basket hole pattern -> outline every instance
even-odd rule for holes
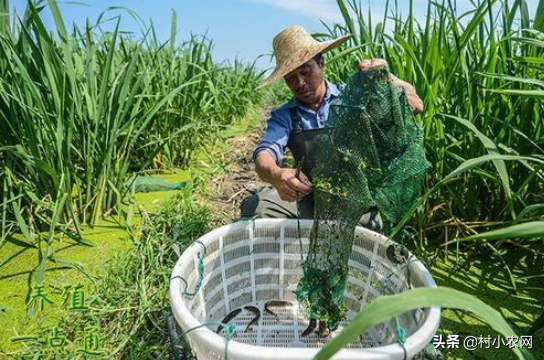
[[[302,275],[300,242],[304,254],[308,249],[309,228],[301,229],[304,237],[299,240],[297,227],[272,228],[266,227],[252,229],[251,224],[246,228],[230,233],[208,247],[205,261],[205,280],[202,288],[203,296],[184,300],[199,322],[220,321],[231,310],[249,305],[257,306],[261,311],[261,319],[251,330],[243,332],[247,325],[253,318],[253,314],[244,309],[234,320],[237,325],[236,336],[231,340],[253,345],[262,345],[270,347],[321,347],[327,340],[311,334],[303,339],[300,335],[308,325],[305,310],[296,303],[294,291]],[[356,234],[353,251],[350,257],[350,275],[346,289],[345,304],[349,310],[348,319],[352,319],[373,299],[381,295],[395,293],[407,290],[406,270],[388,260],[386,256],[386,247],[382,243],[375,249],[375,240]],[[349,348],[367,348],[389,344],[396,340],[395,325],[392,321],[373,328],[351,344]],[[426,312],[420,309],[397,317],[409,336],[425,319]],[[263,311],[265,302],[274,299],[287,299],[294,302],[292,309],[273,309],[278,315],[279,320]],[[186,273],[190,289],[194,289],[198,277],[196,266],[187,266]],[[340,329],[349,323],[343,322]]]

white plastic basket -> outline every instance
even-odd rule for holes
[[[199,360],[224,359],[226,341],[222,333],[216,334],[217,325],[231,310],[249,305],[257,306],[261,311],[260,321],[252,327],[252,331],[244,332],[246,325],[255,317],[245,309],[233,320],[237,326],[235,336],[228,343],[228,359],[233,360],[266,359],[287,359],[294,360],[311,359],[328,339],[312,334],[305,337],[300,336],[309,324],[305,309],[298,305],[294,292],[302,273],[300,244],[302,243],[302,254],[307,254],[309,234],[313,220],[261,219],[252,221],[243,221],[221,227],[203,236],[186,250],[179,259],[173,271],[170,287],[170,297],[173,314],[183,331],[189,331],[186,337]],[[351,257],[349,262],[350,272],[345,294],[345,303],[349,309],[347,319],[332,336],[338,333],[373,299],[382,295],[402,292],[411,287],[437,287],[428,270],[412,255],[406,264],[398,264],[390,261],[386,255],[386,248],[393,242],[386,237],[361,227],[357,227]],[[420,351],[432,340],[440,322],[440,308],[425,308],[406,313],[396,319],[406,331],[407,337],[403,347],[396,342],[396,323],[393,318],[390,322],[375,327],[335,355],[332,359],[403,359],[412,357]],[[279,315],[279,320],[263,311],[264,302],[278,299],[293,302],[292,308],[273,310]],[[204,266],[201,286],[194,296],[186,296],[198,286],[200,257]]]

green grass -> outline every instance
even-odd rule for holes
[[[513,327],[519,335],[525,335],[537,314],[542,311],[541,301],[544,287],[544,278],[540,277],[523,280],[518,293],[512,292],[508,271],[498,265],[502,261],[490,250],[476,249],[463,255],[457,263],[454,251],[450,251],[447,263],[443,260],[443,254],[435,260],[431,270],[434,278],[438,285],[457,289],[477,297],[499,311]],[[478,318],[467,312],[448,309],[442,312],[441,326],[438,333],[447,334],[455,334],[478,337],[497,334]],[[528,251],[519,250],[509,252],[504,258],[508,264],[520,276],[530,276],[539,274],[543,260]],[[458,358],[462,359],[479,357],[484,358],[491,356],[496,359],[510,359],[514,356],[509,349],[501,345],[501,349],[482,349],[472,352],[461,349],[445,351],[449,358]],[[537,359],[544,359],[544,353],[537,344],[544,344],[544,332],[538,332],[533,337],[533,348],[532,355]]]
[[[409,5],[409,12],[402,15],[396,11],[396,2],[387,2],[383,17],[376,19],[367,14],[358,2],[349,0],[337,0],[338,4],[344,15],[344,23],[328,25],[329,32],[317,37],[327,39],[350,33],[355,35],[351,41],[328,55],[327,74],[331,80],[340,81],[355,71],[357,63],[365,58],[380,57],[388,61],[391,71],[414,86],[425,103],[425,112],[418,117],[425,129],[426,155],[434,166],[428,189],[444,178],[465,161],[485,155],[520,155],[541,160],[544,156],[544,125],[542,121],[544,106],[542,102],[544,69],[541,59],[544,54],[543,43],[542,13],[528,14],[525,1],[480,1],[464,13],[457,11],[456,1],[429,2],[424,23],[420,23],[413,15],[413,1]],[[542,208],[530,214],[524,213],[528,206],[544,204],[542,165],[525,160],[506,161],[501,159],[494,159],[478,166],[474,171],[460,174],[439,189],[427,203],[427,211],[442,203],[445,211],[440,211],[443,220],[453,216],[463,221],[513,221],[519,214],[530,215],[521,220],[526,221],[543,215]],[[540,9],[544,8],[544,1],[540,1]]]
[[[35,282],[34,277],[38,260],[38,253],[32,248],[21,246],[22,242],[14,236],[1,249],[0,294],[0,303],[4,309],[1,315],[3,325],[0,329],[0,349],[4,350],[13,349],[16,344],[12,344],[9,339],[17,335],[31,334],[41,327],[45,328],[54,326],[63,313],[67,311],[62,305],[64,299],[61,295],[63,287],[71,285],[75,286],[78,281],[87,286],[91,280],[79,270],[51,263],[46,267],[47,279],[45,285],[46,293],[55,304],[45,304],[45,311],[35,316],[28,316],[26,305]],[[116,253],[120,253],[131,249],[131,245],[126,238],[126,232],[114,223],[103,222],[92,230],[83,232],[95,245],[91,247],[86,247],[75,244],[72,240],[66,238],[62,241],[55,241],[55,253],[81,265],[86,273],[96,275]]]
[[[62,235],[84,245],[91,243],[86,225],[99,227],[102,218],[109,216],[121,227],[130,227],[130,219],[138,208],[133,205],[129,178],[138,173],[153,173],[174,167],[187,167],[199,153],[223,141],[225,129],[244,118],[253,107],[261,102],[263,95],[254,91],[259,75],[252,66],[239,62],[218,64],[212,59],[212,40],[196,36],[182,42],[176,40],[177,16],[174,11],[171,18],[172,36],[165,44],[159,41],[152,26],[143,25],[141,40],[136,40],[122,31],[120,19],[116,17],[114,31],[108,32],[99,29],[104,13],[94,24],[76,25],[68,31],[55,0],[28,2],[25,14],[20,18],[10,17],[8,1],[0,2],[0,156],[0,248],[7,258],[17,251],[8,241],[13,238],[30,250],[13,259],[12,265],[24,260],[26,269],[34,269],[27,282],[50,286],[45,277],[51,274],[50,267],[79,268],[77,251],[62,250],[57,239]],[[53,16],[56,32],[47,30],[42,18],[47,10]],[[140,196],[149,200],[148,210],[153,210],[152,198],[158,194]]]
[[[82,226],[82,233],[93,246],[81,246],[68,237],[56,238],[53,242],[55,255],[71,261],[78,266],[65,266],[51,262],[46,265],[45,288],[47,293],[55,303],[46,306],[46,311],[36,316],[29,316],[27,309],[30,294],[36,283],[35,279],[39,258],[36,249],[27,245],[21,235],[12,236],[0,247],[0,304],[4,310],[1,314],[4,326],[0,327],[0,349],[6,351],[15,347],[9,340],[18,334],[31,333],[39,328],[47,328],[56,325],[58,320],[67,314],[67,308],[63,306],[62,288],[69,285],[75,286],[79,280],[87,287],[98,279],[106,266],[111,266],[112,259],[135,250],[134,244],[130,240],[130,235],[124,223],[120,223],[116,217],[111,216],[98,222],[93,228]],[[151,213],[158,211],[162,202],[176,195],[171,190],[161,192],[137,193],[135,197],[135,206]],[[187,171],[157,176],[168,181],[189,181],[194,177]],[[142,220],[138,211],[133,217],[133,224],[137,227]]]
[[[223,143],[238,118],[244,118],[255,104],[260,104],[263,96],[253,90],[260,77],[253,68],[239,63],[218,65],[212,60],[211,41],[196,36],[180,44],[176,40],[177,15],[173,12],[171,40],[161,45],[151,27],[139,42],[123,34],[119,23],[113,32],[102,32],[91,23],[68,31],[55,1],[35,1],[19,23],[0,15],[0,167],[1,261],[14,257],[0,268],[2,274],[22,274],[0,279],[3,294],[1,317],[22,320],[21,331],[46,329],[58,323],[71,341],[67,349],[79,357],[76,343],[87,326],[95,326],[103,339],[103,349],[116,358],[162,358],[169,350],[161,310],[167,306],[166,287],[175,256],[174,243],[181,249],[217,220],[185,191],[165,208],[153,202],[159,194],[138,194],[132,206],[126,179],[140,171],[152,172],[173,166],[193,165],[198,154]],[[405,218],[405,242],[432,265],[438,284],[466,291],[498,309],[519,334],[527,331],[542,311],[542,221],[544,214],[544,124],[542,120],[544,109],[544,0],[540,0],[536,14],[528,14],[525,0],[478,1],[470,11],[459,14],[455,0],[429,2],[424,25],[413,16],[413,1],[404,17],[394,10],[396,3],[387,1],[386,12],[379,20],[368,15],[355,0],[337,0],[345,23],[326,25],[327,33],[315,35],[323,40],[354,32],[354,40],[328,54],[327,74],[331,81],[345,80],[363,58],[378,57],[386,58],[393,73],[415,85],[427,109],[418,119],[425,128],[427,156],[435,167],[426,184],[426,194]],[[25,324],[22,308],[31,285],[42,283],[48,288],[64,286],[67,281],[86,280],[75,261],[87,263],[86,271],[97,277],[88,282],[89,302],[96,309],[80,313],[52,311],[40,322],[35,316]],[[445,310],[442,331],[453,334],[492,335],[491,328],[464,312]],[[145,210],[160,213],[139,233],[137,216],[129,225],[124,222],[143,200]],[[122,229],[132,232],[133,248],[116,239],[99,240],[106,224],[108,236],[119,237]],[[50,10],[57,27],[54,35],[45,28],[40,12]],[[212,156],[198,161],[209,172],[225,171]],[[201,192],[206,178],[196,168],[190,177]],[[475,356],[509,358],[513,353],[477,351]],[[436,247],[447,246],[448,263],[441,262],[442,252],[432,262]],[[77,241],[83,243],[88,235],[97,247],[64,247]],[[452,350],[450,357],[465,358],[472,354]],[[273,90],[279,98],[285,98],[285,86]],[[0,13],[6,13],[10,4],[0,0]],[[110,214],[110,224],[102,222],[103,214]],[[543,340],[541,331],[534,336],[537,344]],[[184,229],[173,231],[173,224],[184,224]],[[91,234],[84,222],[96,226]],[[105,265],[110,254],[117,254]]]
[[[236,61],[232,64],[216,64],[211,56],[212,41],[195,36],[180,44],[176,43],[177,15],[172,13],[172,37],[168,42],[160,44],[152,27],[142,29],[143,37],[140,42],[121,32],[119,18],[112,33],[100,31],[100,23],[75,26],[69,34],[55,0],[30,2],[22,19],[12,19],[15,25],[6,27],[4,14],[0,35],[0,204],[2,216],[2,238],[12,231],[20,231],[28,243],[34,243],[33,230],[51,227],[81,237],[80,224],[95,224],[104,212],[114,211],[121,206],[129,190],[125,183],[133,173],[145,170],[187,166],[197,152],[204,147],[222,141],[224,129],[238,119],[243,118],[250,108],[261,101],[263,94],[253,91],[259,78],[253,67]],[[56,26],[56,35],[46,30],[41,13],[48,10],[52,13]],[[9,8],[7,3],[2,3],[0,12],[7,13]]]
[[[124,217],[110,216],[98,222],[93,229],[82,225],[82,231],[86,238],[93,242],[93,247],[77,245],[65,249],[66,244],[55,240],[55,254],[79,263],[90,278],[74,268],[60,268],[51,262],[46,268],[45,285],[48,294],[55,303],[46,307],[46,311],[31,317],[27,315],[26,303],[35,281],[30,271],[35,270],[38,263],[37,252],[33,249],[24,250],[21,234],[12,238],[15,243],[7,242],[0,248],[0,304],[4,310],[0,315],[3,324],[8,324],[0,329],[0,352],[17,358],[26,348],[9,340],[17,335],[43,334],[46,338],[56,325],[70,333],[71,340],[82,340],[83,328],[98,324],[104,327],[99,332],[103,349],[114,358],[126,357],[139,358],[138,354],[166,355],[169,351],[168,336],[164,330],[165,321],[161,310],[168,306],[166,294],[168,280],[176,255],[170,243],[177,242],[181,252],[187,240],[168,239],[168,232],[159,234],[153,226],[160,227],[168,222],[189,229],[195,226],[193,215],[204,216],[206,226],[221,223],[221,219],[207,217],[208,211],[193,201],[190,192],[165,191],[161,192],[136,193],[134,209],[144,209],[151,214],[161,213],[146,225],[147,231],[153,231],[152,241],[145,241],[139,237],[142,218],[137,210],[132,221],[133,240],[124,222]],[[200,151],[195,157],[189,169],[153,176],[172,182],[187,181],[194,184],[196,192],[205,192],[206,180],[224,170],[216,154],[228,150],[223,143],[213,149],[215,156],[209,153],[210,149]],[[71,311],[63,306],[62,288],[68,285],[76,285],[79,280],[86,286],[86,294],[89,305],[95,309],[84,313]],[[137,334],[144,332],[145,336],[130,334],[133,329],[123,329],[111,317],[128,315],[110,309],[125,309],[130,313],[140,310],[129,309],[127,301],[142,303],[134,308],[141,308],[141,318],[132,325],[139,328]],[[226,133],[227,137],[243,135],[256,126],[261,114],[256,108],[251,110],[245,120],[236,122]],[[153,294],[151,303],[132,288],[137,280],[151,284]],[[149,261],[151,269],[143,277],[138,273],[144,261]],[[154,258],[162,253],[169,259],[163,264],[155,263]],[[77,354],[77,342],[66,347],[73,354]],[[122,205],[119,212],[127,211],[127,205]],[[64,241],[73,244],[74,240],[64,237]],[[137,256],[146,250],[146,257]],[[12,258],[10,262],[5,263],[7,258]],[[153,324],[143,324],[144,320]],[[39,344],[35,352],[42,348]],[[191,239],[197,235],[191,233]],[[123,347],[114,346],[123,343]]]
[[[196,238],[206,231],[212,219],[210,210],[194,202],[190,189],[174,193],[169,200],[164,202],[156,214],[144,221],[136,236],[132,237],[133,243],[129,246],[124,231],[119,235],[125,235],[120,243],[126,250],[114,252],[114,247],[112,243],[83,252],[78,248],[79,255],[87,265],[86,270],[93,270],[94,279],[85,281],[82,276],[73,272],[62,271],[58,277],[48,273],[48,287],[67,285],[74,285],[80,279],[86,286],[86,303],[89,309],[84,311],[70,311],[61,308],[23,320],[10,317],[13,324],[24,324],[20,334],[31,335],[40,334],[43,330],[46,337],[55,326],[64,330],[69,342],[64,348],[65,356],[71,358],[86,358],[77,349],[82,336],[90,328],[95,329],[100,336],[101,351],[110,358],[130,358],[135,359],[166,356],[169,350],[168,335],[164,329],[165,321],[162,310],[168,306],[167,286],[173,265],[177,259],[176,250],[181,251]],[[7,343],[13,332],[8,330],[2,336],[4,343],[2,347],[6,354],[16,357],[26,353],[36,353],[41,349],[47,353],[52,348],[44,344],[32,343],[35,348]],[[104,232],[111,243],[115,233],[110,230]],[[50,306],[55,307],[63,301],[58,296],[52,297],[57,303]],[[11,299],[20,305],[24,298],[16,297]],[[88,260],[92,257],[99,257],[102,261]],[[23,286],[22,291],[28,291],[28,286]]]

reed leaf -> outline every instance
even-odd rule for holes
[[[544,237],[544,221],[534,221],[510,226],[490,231],[468,236],[459,239],[459,241],[485,240],[487,241],[504,239],[523,238],[540,238]]]
[[[319,360],[329,359],[343,347],[348,345],[367,330],[395,316],[399,316],[408,311],[419,308],[432,307],[443,307],[461,309],[472,312],[488,324],[492,328],[504,337],[515,336],[515,332],[498,311],[473,296],[457,290],[443,287],[439,288],[416,288],[397,295],[382,296],[374,300],[352,320],[349,325],[323,347],[314,359]],[[529,353],[515,347],[511,349],[519,359],[527,359],[532,358]],[[411,356],[416,354],[407,354]]]

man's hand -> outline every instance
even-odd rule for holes
[[[312,186],[307,176],[303,173],[296,169],[290,169],[280,168],[276,163],[276,159],[267,151],[260,151],[257,155],[255,163],[255,168],[257,173],[262,180],[269,183],[277,190],[279,195],[282,200],[292,202],[297,200],[297,191],[299,199],[311,192]]]
[[[396,77],[395,75],[391,74],[391,78],[394,85],[399,87],[403,87],[406,91],[407,98],[411,106],[416,114],[423,112],[424,108],[423,102],[416,92],[414,86]],[[388,65],[384,59],[373,59],[362,61],[358,66],[360,70],[366,70],[373,67]]]
[[[312,185],[306,175],[296,169],[289,169],[279,168],[273,175],[272,184],[277,191],[282,200],[292,202],[297,200],[297,192],[298,194],[298,199],[300,199],[312,191]]]

